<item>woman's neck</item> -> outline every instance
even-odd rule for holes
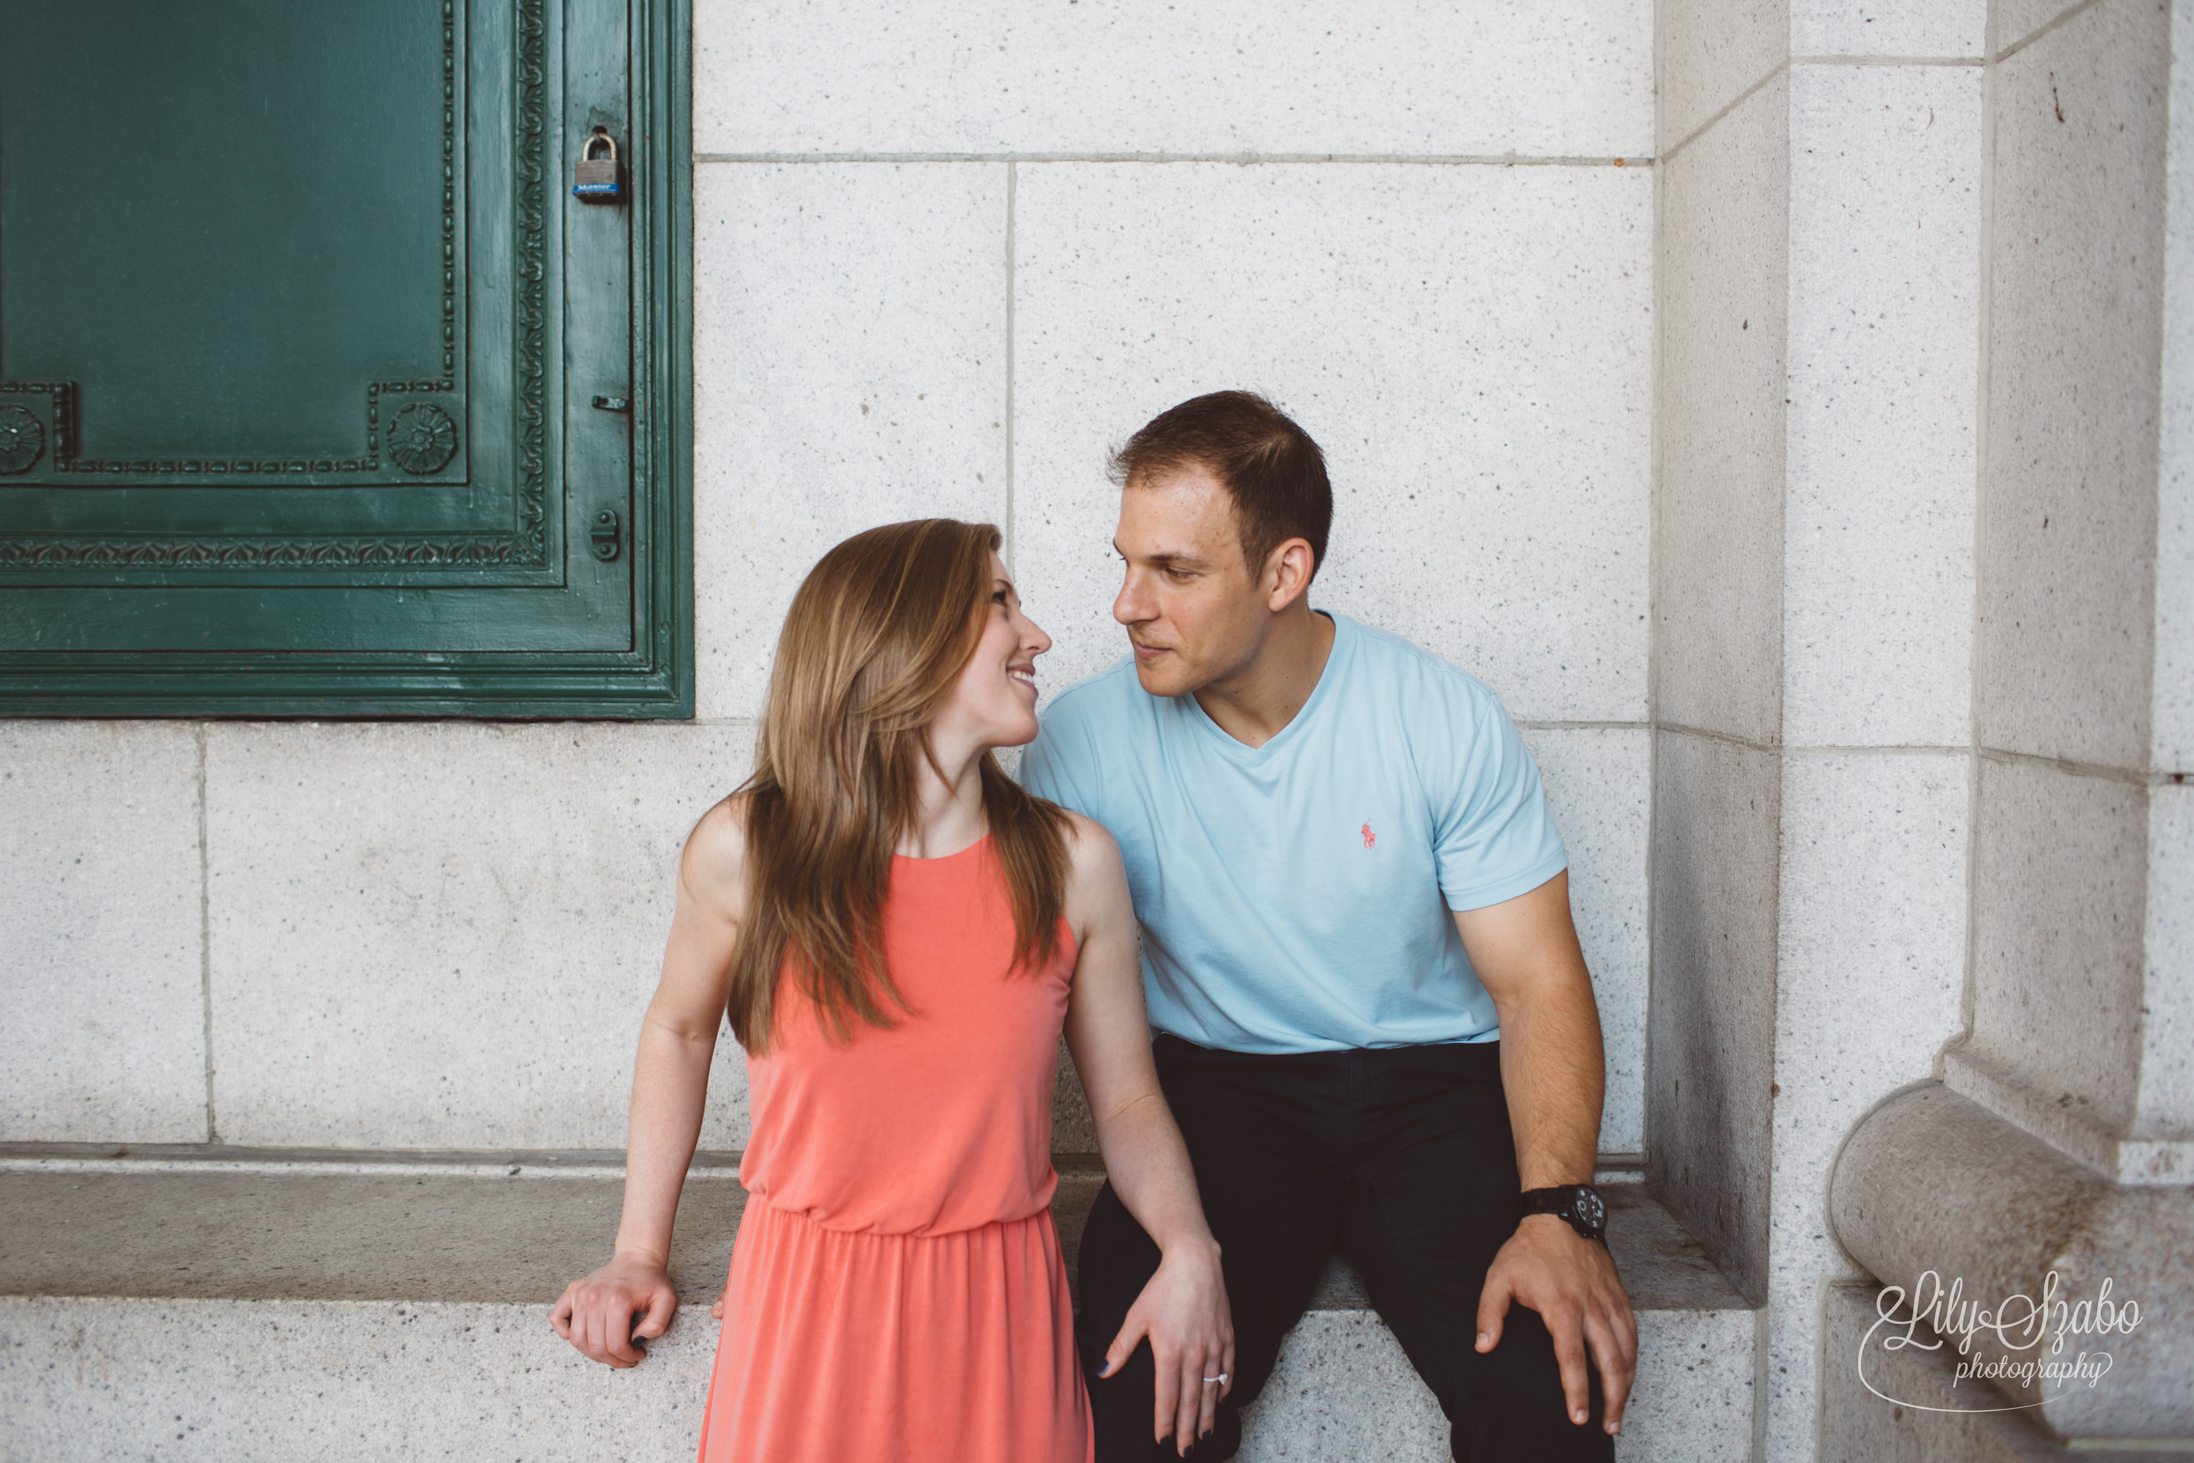
[[[956,746],[957,739],[939,735],[933,726],[932,737],[937,760],[945,776],[925,758],[917,760],[918,810],[915,826],[902,835],[894,852],[913,859],[946,857],[970,847],[989,832],[982,798],[980,761],[987,748],[972,741]]]

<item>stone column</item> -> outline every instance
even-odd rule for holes
[[[2194,170],[2194,6],[2150,0],[2095,0],[2078,6],[1997,4],[1988,65],[1990,205],[1983,258],[1985,385],[1978,528],[1974,823],[1967,1035],[1944,1055],[1940,1081],[1884,1105],[1855,1132],[1834,1176],[1835,1232],[1854,1256],[1885,1283],[1911,1287],[1926,1270],[1961,1279],[1974,1302],[2039,1292],[2054,1269],[2068,1299],[2094,1296],[2105,1278],[2144,1315],[2137,1333],[2075,1343],[2113,1352],[2110,1372],[2094,1387],[2005,1386],[2008,1399],[2061,1441],[2124,1444],[2194,1437],[2194,1269],[2194,884],[2194,582],[2194,294]],[[1970,1432],[1946,1457],[1993,1457],[2002,1429]],[[1938,1437],[1970,1424],[1925,1421]]]
[[[1765,1311],[1755,1369],[1756,1456],[1792,1460],[1822,1458],[1823,1307],[1833,1284],[1860,1276],[1829,1235],[1826,1182],[1840,1141],[1872,1103],[1933,1073],[1939,1049],[1959,1032],[1973,755],[1970,706],[1978,377],[1984,19],[1980,4],[1933,4],[1880,12],[1821,4],[1687,3],[1661,7],[1660,391],[1656,561],[1655,937],[1649,1046],[1648,1175]]]

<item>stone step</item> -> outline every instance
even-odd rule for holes
[[[623,1179],[616,1154],[412,1155],[196,1151],[0,1156],[0,1459],[61,1460],[139,1456],[162,1459],[687,1458],[693,1452],[716,1336],[706,1308],[722,1283],[744,1198],[730,1155],[703,1155],[685,1188],[671,1268],[684,1308],[642,1366],[618,1374],[586,1361],[550,1331],[545,1310],[569,1279],[599,1264],[615,1226]],[[1619,1458],[1713,1463],[1750,1457],[1755,1314],[1643,1185],[1610,1185],[1610,1242],[1640,1315],[1642,1368]],[[1346,1266],[1336,1259],[1247,1424],[1242,1460],[1384,1457],[1400,1463],[1446,1459],[1444,1419]],[[1103,1175],[1092,1162],[1064,1160],[1056,1216],[1070,1257]]]

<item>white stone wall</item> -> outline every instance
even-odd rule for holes
[[[1158,3],[697,3],[694,29],[698,721],[679,725],[0,723],[0,849],[13,893],[0,909],[0,1140],[288,1146],[620,1147],[629,1055],[666,927],[673,860],[692,819],[743,776],[777,625],[799,575],[829,543],[869,524],[940,513],[997,521],[1032,612],[1059,640],[1043,674],[1057,688],[1116,654],[1105,448],[1178,399],[1226,386],[1264,389],[1328,449],[1340,510],[1316,600],[1419,639],[1490,683],[1526,729],[1574,856],[1574,896],[1609,1035],[1608,1151],[1643,1146],[1650,770],[1648,613],[1654,333],[1653,10],[1647,0],[1182,6]],[[703,1142],[732,1149],[745,1137],[741,1063],[726,1052]]]

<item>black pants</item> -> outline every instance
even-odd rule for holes
[[[1214,1051],[1163,1035],[1154,1046],[1161,1083],[1188,1146],[1206,1213],[1220,1247],[1236,1333],[1234,1384],[1211,1437],[1189,1453],[1195,1459],[1228,1459],[1240,1443],[1240,1409],[1251,1404],[1270,1375],[1282,1339],[1301,1316],[1330,1255],[1338,1248],[1362,1275],[1371,1299],[1449,1418],[1456,1463],[1612,1459],[1612,1441],[1601,1429],[1602,1397],[1595,1373],[1588,1424],[1568,1421],[1549,1334],[1536,1313],[1512,1302],[1498,1347],[1486,1356],[1475,1352],[1476,1311],[1487,1269],[1517,1225],[1519,1183],[1496,1043],[1266,1056]],[[1153,1359],[1146,1340],[1116,1378],[1099,1378],[1104,1354],[1159,1261],[1159,1252],[1107,1184],[1096,1201],[1081,1242],[1078,1342],[1094,1410],[1099,1463],[1174,1458],[1172,1442],[1153,1442]]]

